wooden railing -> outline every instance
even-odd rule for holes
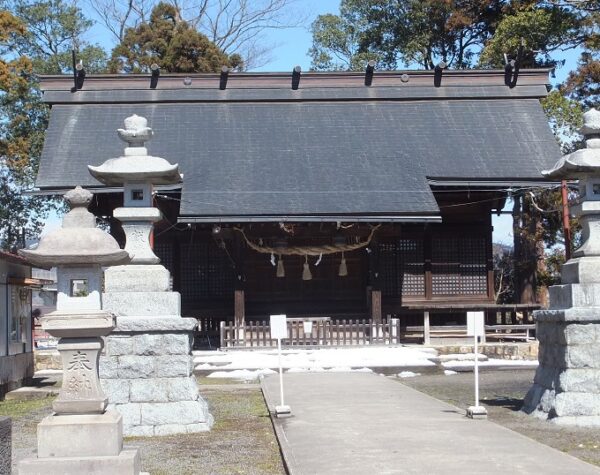
[[[294,319],[287,319],[288,338],[281,341],[285,347],[299,346],[304,347],[323,347],[382,345],[400,344],[400,319],[394,319],[381,323],[374,323],[367,319],[359,320],[333,320],[326,318],[310,319],[312,327],[309,333],[305,333],[304,320]],[[220,342],[221,348],[228,348],[277,347],[277,341],[271,338],[269,322],[264,321],[260,322],[248,322],[242,327],[229,322],[220,322]]]
[[[201,335],[210,334],[217,334],[220,330],[220,320],[216,318],[212,317],[196,317],[198,322],[198,326],[196,331]]]
[[[484,344],[487,340],[494,341],[530,341],[535,340],[536,324],[516,324],[512,325],[485,325],[485,335],[480,339]],[[465,325],[445,325],[443,326],[430,326],[429,331],[431,340],[447,338],[467,338],[467,329]],[[402,328],[402,338],[408,340],[418,338],[424,336],[424,326],[408,326]]]

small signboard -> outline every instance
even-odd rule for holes
[[[270,315],[270,324],[271,338],[276,339],[284,339],[288,338],[287,322],[285,313],[278,315]]]
[[[485,336],[484,323],[484,312],[467,312],[467,336]]]

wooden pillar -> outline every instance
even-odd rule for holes
[[[369,306],[371,323],[382,323],[382,296],[379,275],[379,246],[377,240],[372,240],[370,247],[371,251],[369,254],[369,284],[370,292],[368,293],[369,299]]]
[[[425,283],[425,300],[432,300],[433,296],[433,289],[432,266],[432,239],[431,230],[426,224],[423,234],[423,243],[424,261]]]
[[[424,311],[424,322],[423,329],[424,341],[424,345],[430,345],[430,315],[429,311]]]
[[[245,299],[244,290],[234,290],[234,326],[236,335],[236,343],[241,346],[245,346]]]
[[[245,295],[244,290],[234,290],[234,318],[235,326],[245,326]]]
[[[371,290],[371,317],[372,323],[382,323],[382,296],[380,290]]]

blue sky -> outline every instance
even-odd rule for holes
[[[309,70],[311,61],[307,53],[312,44],[312,37],[310,31],[310,25],[318,15],[328,13],[339,14],[340,0],[297,0],[293,6],[294,10],[306,18],[306,24],[301,27],[279,30],[271,30],[266,32],[265,37],[267,41],[273,45],[269,62],[253,71],[291,71],[295,65],[300,65],[303,71]],[[566,59],[566,65],[556,71],[556,79],[551,81],[555,84],[563,81],[569,71],[575,68],[579,54],[575,51],[569,51],[562,54],[552,55],[558,59]],[[93,43],[98,43],[108,50],[112,49],[111,38],[105,29],[98,24],[89,32],[87,39]],[[86,15],[90,15],[94,19],[92,11],[86,11]]]

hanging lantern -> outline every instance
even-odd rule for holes
[[[343,277],[347,276],[348,274],[347,266],[344,254],[344,252],[342,252],[342,256],[340,265],[339,267],[338,276]]]
[[[312,280],[312,276],[309,265],[308,260],[308,255],[305,255],[305,262],[303,267],[302,280],[307,281]]]
[[[276,274],[276,277],[281,278],[285,277],[285,270],[283,260],[281,255],[279,255],[278,258]]]

